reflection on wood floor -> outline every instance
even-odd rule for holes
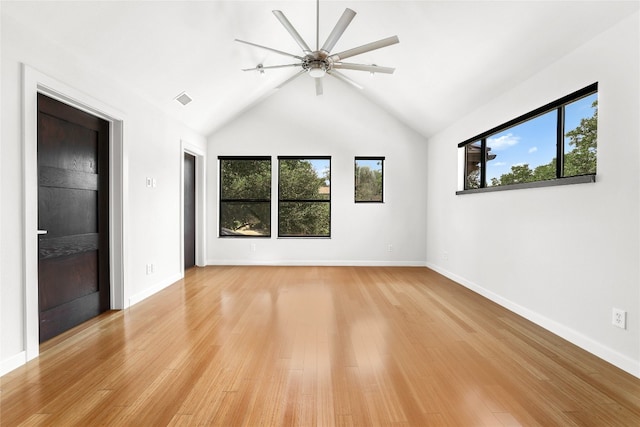
[[[547,426],[640,426],[640,380],[616,368],[426,268],[340,267],[207,267],[188,270],[185,279],[129,309],[103,315],[42,345],[40,358],[2,377],[0,425],[220,425],[224,426],[291,425],[495,426],[506,425]]]

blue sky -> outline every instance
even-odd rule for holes
[[[360,167],[367,167],[372,170],[381,170],[382,166],[379,159],[373,160],[368,160],[360,159],[356,161]]]
[[[327,159],[309,159],[308,161],[310,162],[316,172],[316,173],[318,177],[322,177],[324,176],[324,172],[330,168],[330,161]],[[327,182],[328,186],[331,183]]]
[[[491,153],[496,155],[495,159],[487,162],[487,181],[489,185],[493,177],[499,178],[501,174],[509,173],[514,165],[528,164],[531,170],[540,165],[547,164],[556,156],[556,131],[557,115],[555,110],[487,138],[487,146],[491,148]],[[573,129],[579,125],[581,118],[593,116],[592,102],[597,98],[597,94],[593,94],[568,105],[565,109],[565,132]]]

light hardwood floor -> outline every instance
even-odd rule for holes
[[[42,345],[39,358],[1,378],[1,426],[26,425],[187,425],[255,426],[260,425],[329,426],[333,425],[454,426],[640,426],[640,380],[618,369],[426,268],[304,267],[208,267],[188,270],[185,279],[127,310],[105,314]]]

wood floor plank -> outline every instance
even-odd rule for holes
[[[0,378],[0,422],[1,426],[34,425],[63,426],[121,425],[318,426],[469,426],[640,426],[640,380],[428,269],[403,267],[258,267],[222,266],[189,269],[184,279],[126,310],[108,312],[41,345],[41,357]]]

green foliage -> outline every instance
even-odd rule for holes
[[[383,189],[382,176],[382,171],[376,169],[372,170],[369,166],[358,166],[356,163],[355,172],[355,201],[382,201],[382,193]]]
[[[578,126],[565,134],[569,146],[573,148],[564,154],[564,169],[563,176],[565,177],[596,173],[597,153],[597,128],[598,104],[597,100],[592,103],[595,112],[591,117],[583,118]],[[497,178],[492,178],[490,186],[495,186],[547,180],[556,178],[556,158],[553,158],[550,163],[538,166],[532,171],[528,164],[511,166],[511,173],[504,174]]]
[[[328,170],[323,177],[319,177],[310,162],[302,159],[286,159],[280,160],[279,179],[279,189],[281,202],[279,204],[279,236],[330,236],[330,191],[330,176]]]
[[[266,236],[270,235],[270,227],[271,207],[270,202],[222,202],[220,210],[221,228],[230,230],[236,234],[251,235],[262,235]]]
[[[479,169],[475,169],[469,173],[466,177],[466,184],[465,189],[473,189],[480,188],[480,169],[478,168]]]
[[[556,160],[554,157],[551,162],[547,164],[536,167],[533,173],[533,181],[540,181],[554,179],[556,178]]]
[[[596,99],[591,106],[595,109],[593,116],[582,119],[578,127],[573,130],[566,133],[565,137],[568,138],[568,145],[574,148],[565,154],[564,171],[564,176],[572,176],[596,173],[597,141],[597,131],[598,103]]]
[[[284,160],[280,160],[279,179],[280,200],[298,200],[302,199],[307,200],[324,199],[328,199],[328,195],[321,192],[321,188],[326,188],[329,177],[318,177],[312,165],[309,161],[297,159],[288,159]]]
[[[221,163],[221,200],[220,223],[221,229],[227,229],[238,234],[253,235],[270,235],[271,221],[270,203],[271,189],[271,160],[223,159]]]
[[[279,234],[282,236],[330,236],[330,203],[323,201],[319,202],[280,202],[279,207]]]
[[[270,160],[256,160],[232,159],[230,160],[221,160],[221,197],[223,200],[236,199],[256,199],[269,200],[271,195],[271,164]]]

